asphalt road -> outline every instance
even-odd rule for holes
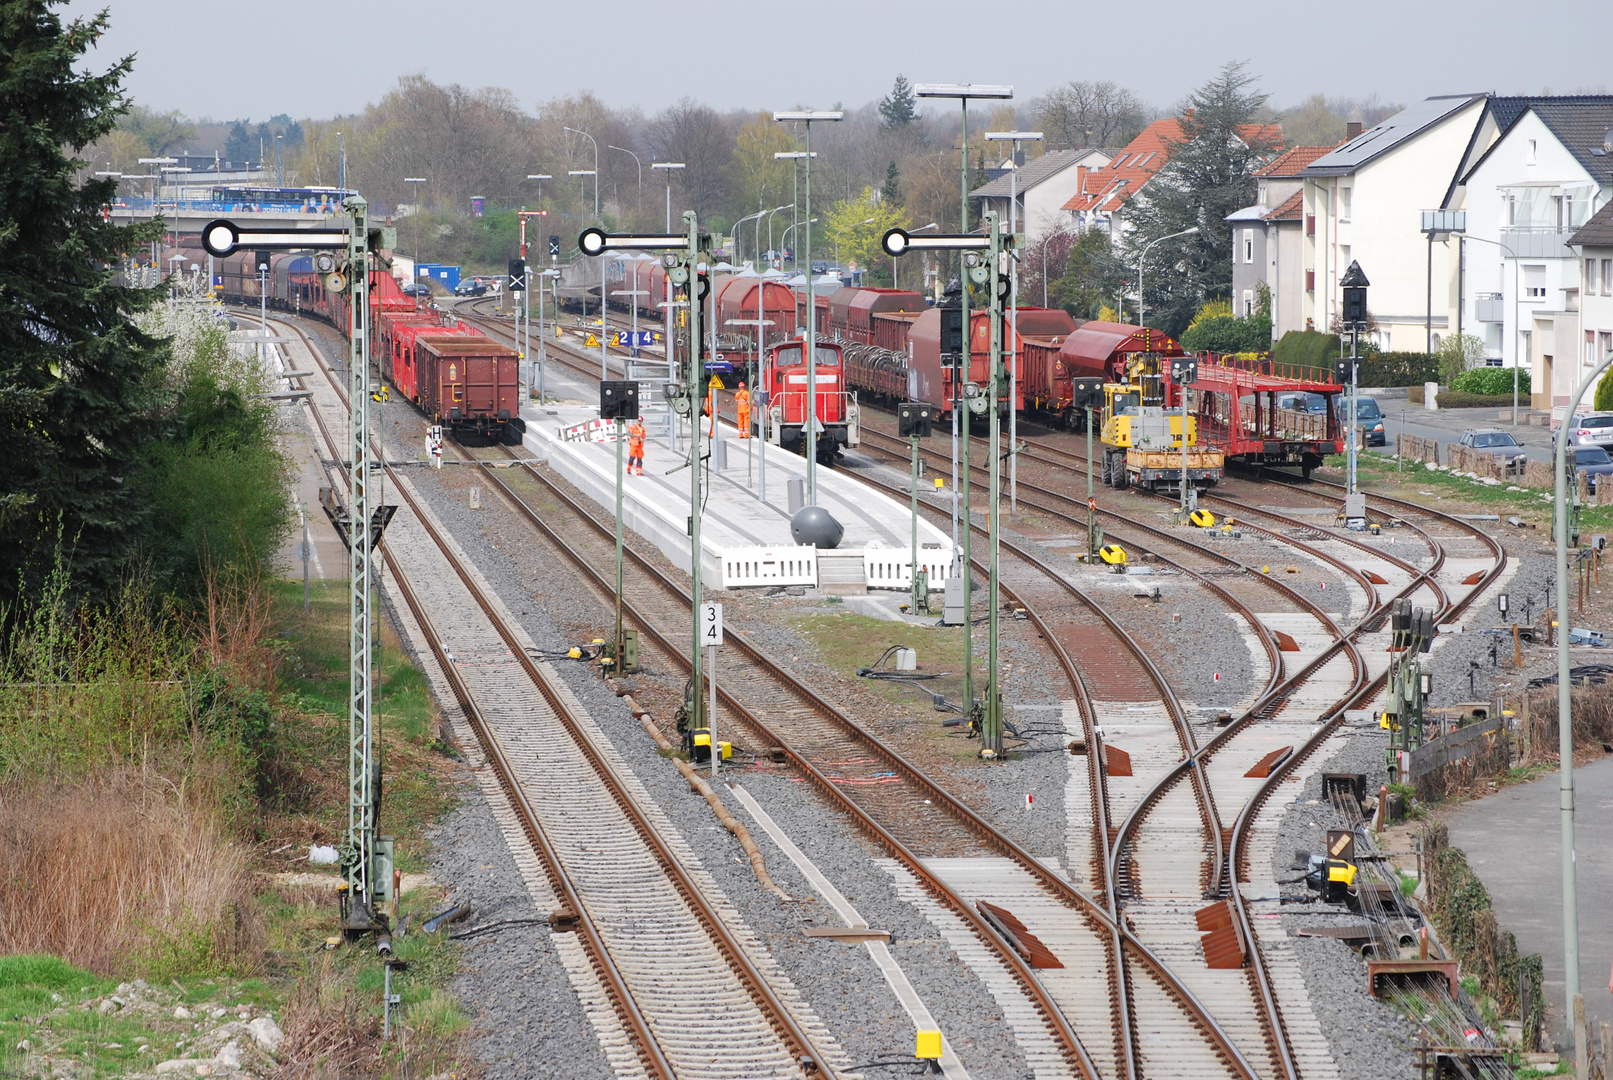
[[[1499,925],[1515,934],[1520,953],[1540,952],[1544,957],[1545,989],[1553,1029],[1561,1045],[1566,1045],[1564,955],[1559,793],[1559,775],[1555,773],[1458,807],[1446,815],[1452,844],[1465,850],[1469,863],[1489,890]],[[1613,993],[1608,989],[1613,972],[1613,876],[1613,757],[1575,769],[1576,865],[1581,982],[1589,1022],[1613,1021]]]

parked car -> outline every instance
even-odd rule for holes
[[[1587,475],[1588,490],[1594,494],[1602,478],[1613,475],[1613,459],[1602,446],[1574,446],[1573,451],[1573,465],[1575,473]]]
[[[1327,399],[1325,395],[1296,391],[1278,394],[1276,398],[1276,408],[1316,414],[1326,413],[1327,409]]]
[[[1520,468],[1527,459],[1522,447],[1510,433],[1497,428],[1467,429],[1460,438],[1460,445],[1493,454],[1500,462],[1505,470],[1514,470]]]
[[[1357,397],[1357,426],[1365,429],[1365,441],[1368,446],[1385,446],[1387,442],[1383,415],[1376,399],[1371,397]],[[1340,409],[1347,409],[1347,398],[1343,395],[1339,395]]]
[[[821,260],[814,260],[811,265],[811,270],[814,275],[821,275],[826,273],[828,269],[828,262]]]
[[[1572,428],[1572,442],[1578,445],[1613,446],[1613,412],[1598,412],[1578,417]]]
[[[461,281],[454,291],[455,296],[473,296],[478,297],[486,294],[489,290],[489,286],[480,279],[472,278]]]
[[[417,296],[428,295],[428,290],[416,283],[411,281],[406,281],[399,284],[400,291],[404,294],[410,296]]]

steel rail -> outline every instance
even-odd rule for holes
[[[779,1036],[800,1060],[827,1076],[834,1072],[777,994],[659,832],[561,696],[534,663],[405,485],[399,483],[391,466],[386,467],[394,485],[506,645],[638,832],[672,884]],[[607,965],[617,976],[610,990],[623,994],[617,1004],[636,1034],[652,1040],[642,1045],[663,1063],[665,1059],[633,997],[630,987],[615,966],[597,928],[588,939],[597,964]],[[478,711],[473,725],[492,757],[498,758],[500,778],[530,833],[541,834],[541,826],[492,731],[482,722]],[[297,326],[291,326],[315,358],[340,400],[347,399],[317,346]],[[571,910],[584,917],[587,906],[555,855],[555,865],[568,897],[579,902]],[[399,583],[407,584],[407,576],[388,551],[382,550]],[[431,645],[444,672],[454,670],[434,636]],[[329,444],[329,433],[316,408],[313,413]],[[464,688],[455,674],[456,698]],[[673,1075],[668,1064],[664,1075],[670,1080]],[[545,838],[544,850],[554,853]]]

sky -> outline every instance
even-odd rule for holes
[[[1295,104],[1312,94],[1405,102],[1434,94],[1492,90],[1505,93],[1613,91],[1613,71],[1604,49],[1613,32],[1613,3],[1591,3],[1559,10],[1549,24],[1502,0],[1360,0],[1340,5],[1240,5],[1183,0],[1130,4],[1084,0],[1017,0],[1013,4],[820,0],[816,4],[525,0],[512,4],[390,0],[292,6],[222,0],[199,6],[164,0],[71,0],[61,10],[70,17],[108,8],[112,26],[90,61],[103,67],[132,52],[137,63],[127,85],[137,103],[161,111],[176,109],[193,118],[264,120],[275,113],[317,119],[352,113],[377,100],[403,75],[422,74],[440,83],[509,88],[529,111],[542,101],[590,90],[608,105],[656,112],[686,95],[720,109],[859,106],[887,94],[898,72],[915,82],[1004,83],[1023,102],[1071,79],[1110,79],[1137,92],[1150,105],[1167,109],[1230,60],[1245,60],[1276,107]],[[355,54],[338,62],[337,47],[349,42]]]

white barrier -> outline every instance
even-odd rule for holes
[[[812,546],[786,546],[777,548],[761,547],[732,547],[724,550],[721,559],[723,588],[760,587],[786,585],[817,586],[817,549]]]
[[[616,440],[615,420],[594,419],[581,424],[559,429],[559,433],[563,441],[575,441],[608,442]]]
[[[910,590],[912,585],[911,548],[890,548],[869,546],[864,553],[864,566],[866,585],[871,589]],[[952,565],[951,552],[942,549],[921,547],[918,552],[920,565],[927,569],[932,589],[936,588],[951,575]]]

